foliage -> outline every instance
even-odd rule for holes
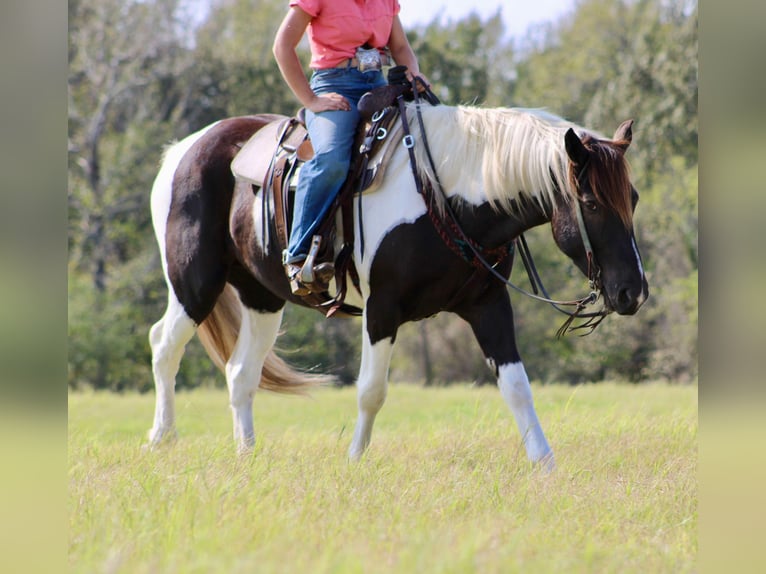
[[[209,16],[196,32],[196,44],[193,57],[196,67],[194,90],[205,96],[188,111],[200,121],[196,127],[201,127],[222,117],[266,112],[292,115],[300,104],[292,94],[282,78],[271,51],[272,42],[285,11],[285,3],[280,0],[227,0],[214,5]],[[308,51],[303,49],[304,59],[308,63]]]
[[[512,91],[513,81],[512,50],[510,44],[503,38],[504,28],[499,10],[495,15],[483,22],[474,12],[462,20],[443,24],[437,16],[427,27],[410,32],[408,37],[417,56],[420,69],[434,86],[435,91],[442,101],[454,104],[483,104],[495,106],[508,105],[508,92]]]
[[[231,437],[231,420],[226,392],[205,390],[177,395],[179,441],[148,454],[140,449],[152,417],[152,396],[70,393],[68,555],[71,572],[354,572],[693,572],[697,570],[697,399],[695,387],[659,385],[632,386],[607,383],[570,388],[559,385],[534,389],[539,415],[552,441],[559,469],[547,477],[528,467],[516,428],[497,389],[472,389],[465,386],[428,390],[410,385],[391,385],[387,403],[378,418],[370,450],[359,464],[349,464],[345,456],[357,407],[353,388],[317,390],[312,400],[259,393],[254,403],[257,438],[253,456],[237,457]]]
[[[635,318],[609,317],[595,333],[585,338],[553,339],[561,316],[545,306],[512,294],[520,348],[532,380],[569,383],[607,379],[696,381],[697,374],[697,3],[693,0],[581,0],[566,18],[534,28],[522,39],[507,38],[499,12],[483,20],[477,13],[455,21],[436,18],[429,24],[407,32],[423,70],[444,102],[542,107],[610,135],[625,118],[636,117],[634,142],[628,154],[641,198],[636,215],[636,231],[650,285],[650,299]],[[286,7],[282,0],[219,0],[200,18],[193,15],[191,0],[77,0],[69,3],[69,332],[69,385],[113,389],[152,389],[151,364],[147,339],[150,325],[162,315],[166,294],[149,215],[149,192],[165,144],[223,117],[258,112],[294,113],[298,103],[281,78],[271,52],[272,39]],[[494,380],[467,326],[454,316],[444,314],[427,321],[401,327],[391,368],[392,377],[441,385],[456,381],[488,382]],[[301,367],[333,372],[341,383],[353,383],[359,361],[361,321],[324,321],[314,312],[288,306],[278,346],[287,359]],[[556,249],[547,229],[534,230],[527,235],[537,263],[552,295],[569,298],[583,293],[586,281]],[[224,384],[195,340],[189,346],[178,377],[179,388]],[[517,283],[527,283],[520,267],[513,272]],[[308,48],[302,43],[298,53],[307,64]]]
[[[543,102],[546,107],[567,118],[604,131],[608,136],[624,119],[636,118],[637,145],[631,155],[639,166],[639,186],[649,183],[656,172],[668,169],[673,157],[682,156],[689,165],[697,165],[697,0],[585,0],[579,4],[573,16],[529,35],[518,68],[516,100],[519,105],[537,107]]]

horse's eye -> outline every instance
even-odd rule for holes
[[[592,200],[585,200],[583,203],[587,210],[593,212],[597,211],[598,207],[598,205],[596,201]]]

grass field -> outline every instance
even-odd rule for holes
[[[453,387],[433,390],[394,384],[376,425],[370,450],[361,464],[345,460],[355,418],[355,389],[322,389],[310,399],[259,394],[255,402],[257,440],[254,455],[242,459],[235,455],[226,394],[222,391],[197,391],[177,395],[178,442],[153,453],[141,450],[153,413],[153,395],[69,394],[69,565],[73,572],[177,573],[514,572],[691,572],[697,567],[697,388],[689,386],[599,384],[579,387],[533,386],[538,413],[557,458],[558,471],[545,477],[527,464],[517,429],[496,388]]]

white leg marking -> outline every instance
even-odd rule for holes
[[[254,434],[252,408],[252,402],[260,381],[262,368],[267,355],[275,343],[282,318],[282,311],[275,313],[260,313],[243,307],[242,322],[235,347],[225,369],[227,384],[229,390],[233,421],[233,434],[239,453],[248,452],[254,446]]]
[[[552,452],[545,437],[533,405],[532,393],[527,375],[522,362],[500,365],[498,384],[503,397],[513,414],[520,432],[529,460],[542,463],[545,468],[552,469],[555,465]]]
[[[164,156],[160,170],[154,181],[151,193],[151,206],[152,220],[161,258],[162,266],[169,294],[167,309],[164,316],[151,328],[149,337],[152,350],[152,366],[156,391],[156,406],[153,426],[149,433],[150,446],[158,444],[165,438],[175,436],[174,392],[175,386],[175,379],[185,347],[194,334],[195,325],[175,296],[173,289],[168,278],[165,235],[172,196],[172,185],[174,174],[185,153],[215,124],[212,124],[168,148]]]
[[[175,437],[175,422],[174,399],[175,380],[186,345],[195,333],[195,324],[185,312],[171,290],[165,315],[150,329],[150,343],[152,350],[152,364],[156,393],[156,403],[153,428],[149,431],[150,445],[158,445],[163,439]]]
[[[388,370],[393,347],[391,341],[386,339],[378,342],[374,345],[370,343],[366,328],[366,321],[364,321],[364,337],[360,373],[357,385],[358,407],[358,416],[352,441],[349,451],[349,459],[358,460],[362,455],[369,444],[373,425],[377,414],[385,402],[387,391]]]

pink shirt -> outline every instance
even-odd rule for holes
[[[388,44],[393,20],[400,10],[399,0],[290,0],[290,7],[297,6],[312,17],[308,30],[308,34],[312,56],[310,66],[315,69],[323,69],[335,67],[346,59],[354,57],[356,48],[366,43],[378,48],[383,48]]]

